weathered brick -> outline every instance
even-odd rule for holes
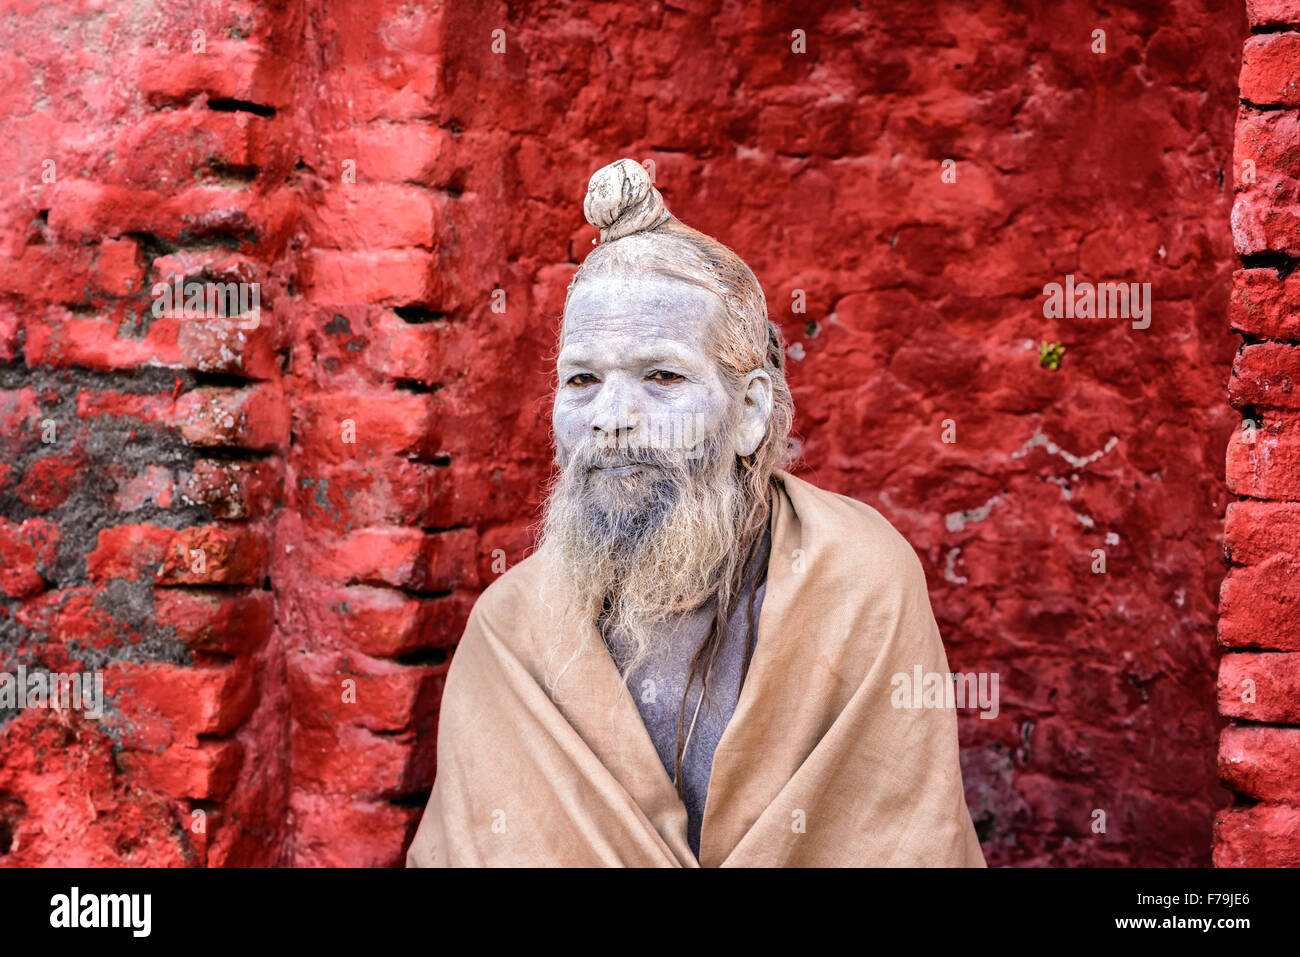
[[[351,584],[383,585],[420,591],[440,591],[475,586],[477,582],[476,559],[477,532],[473,528],[437,534],[426,534],[414,529],[375,529],[360,532],[338,541],[326,544],[313,555],[310,565],[312,572],[330,581]]]
[[[186,441],[199,447],[215,447],[228,446],[254,450],[273,450],[281,448],[288,439],[288,407],[279,385],[268,384],[242,389],[222,387],[200,387],[184,394],[176,401],[174,419]]]
[[[1300,106],[1300,33],[1283,32],[1249,37],[1244,47],[1240,81],[1242,99],[1256,106]]]
[[[388,461],[398,452],[432,457],[436,453],[437,446],[431,436],[435,429],[438,406],[436,398],[402,393],[388,394],[358,394],[334,393],[309,398],[294,409],[295,425],[300,453],[311,463],[354,463],[378,460]]]
[[[53,564],[61,534],[57,526],[38,517],[16,524],[0,516],[0,591],[11,598],[23,598],[43,591],[46,586],[45,577]]]
[[[353,724],[378,732],[392,732],[406,730],[437,708],[446,668],[409,667],[356,654],[335,657],[304,655],[292,656],[288,662],[288,684],[296,722],[302,726],[325,727]]]
[[[353,127],[324,136],[325,153],[336,163],[330,181],[342,185],[345,161],[351,161],[358,184],[374,181],[407,182],[430,186],[444,186],[450,181],[451,166],[449,146],[451,137],[448,131],[421,123],[385,123],[366,127]]]
[[[1289,25],[1300,25],[1300,0],[1245,0],[1249,24],[1253,28]]]
[[[1277,270],[1265,268],[1240,269],[1234,273],[1232,294],[1229,313],[1235,330],[1263,338],[1300,340],[1300,272],[1290,273],[1285,280],[1278,279]]]
[[[167,544],[161,570],[156,577],[159,584],[180,585],[257,585],[266,577],[269,566],[269,546],[265,533],[241,526],[197,526],[175,530]]]
[[[1300,541],[1300,503],[1271,503],[1252,501],[1239,501],[1228,505],[1225,521],[1225,554],[1234,564],[1253,565],[1281,557],[1296,557],[1295,545]]]
[[[311,301],[323,305],[342,305],[356,303],[383,303],[397,305],[422,305],[438,309],[443,293],[440,269],[435,254],[419,250],[403,250],[348,252],[319,250],[309,253],[304,262],[304,277],[307,284],[306,294]]]
[[[129,722],[126,727],[128,747],[138,750],[151,750],[176,743],[197,747],[200,735],[225,735],[237,728],[250,714],[256,702],[256,669],[250,660],[241,657],[232,664],[216,667],[185,667],[159,663],[142,664],[112,663],[106,667],[104,680],[105,696]]]
[[[195,652],[235,656],[250,654],[260,648],[270,636],[274,622],[274,605],[271,593],[264,591],[236,592],[194,589],[157,588],[154,592],[154,618],[160,626],[173,628],[179,639]]]
[[[1232,724],[1221,733],[1218,757],[1219,780],[1234,790],[1258,800],[1292,803],[1300,792],[1300,728],[1289,728]]]
[[[1225,716],[1253,721],[1286,724],[1300,724],[1300,653],[1238,651],[1224,655],[1220,662],[1218,681],[1219,712]]]
[[[332,591],[325,605],[327,620],[332,620],[332,627],[346,643],[367,655],[378,657],[396,657],[427,648],[449,648],[459,640],[475,599],[472,593],[460,592],[438,599],[414,599],[391,589],[366,586],[352,586]]]
[[[185,504],[200,504],[206,506],[215,518],[236,520],[264,517],[270,513],[280,498],[282,490],[281,468],[277,463],[256,461],[232,461],[201,459],[189,471],[182,473],[179,489],[180,501]]]
[[[311,208],[309,225],[318,239],[318,245],[328,248],[352,249],[357,247],[375,249],[406,247],[432,248],[435,236],[445,231],[436,195],[427,189],[410,186],[335,182],[322,197],[322,202]]]
[[[1300,651],[1300,557],[1286,551],[1253,566],[1232,569],[1222,583],[1220,593],[1219,641],[1224,645],[1237,648],[1255,648],[1285,651]]]
[[[1219,811],[1215,819],[1213,863],[1215,867],[1300,867],[1300,807],[1282,804],[1259,804],[1251,807],[1230,807]]]
[[[1230,439],[1227,452],[1226,475],[1229,490],[1239,495],[1271,500],[1300,501],[1300,415],[1288,412],[1272,414],[1256,420],[1256,429],[1237,429]]]
[[[1300,410],[1300,345],[1269,342],[1246,345],[1237,353],[1229,383],[1229,400],[1237,408],[1252,406],[1263,409],[1283,409]]]
[[[239,774],[243,750],[238,740],[203,741],[196,746],[173,744],[158,754],[142,751],[124,751],[118,758],[119,770],[139,775],[142,783],[177,798],[211,801],[222,799],[231,791]]]
[[[98,534],[96,548],[86,557],[87,573],[93,582],[105,582],[115,578],[122,578],[131,581],[155,576],[174,534],[174,530],[151,525],[122,525],[101,530]]]

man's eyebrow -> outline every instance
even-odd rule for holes
[[[602,362],[603,350],[598,347],[578,344],[567,346],[562,350],[557,360],[557,366],[573,365],[593,367],[603,365],[650,365],[659,362],[695,367],[699,361],[694,354],[676,343],[663,342],[659,343],[648,343],[618,354],[609,362]]]

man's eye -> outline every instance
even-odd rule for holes
[[[685,381],[685,377],[679,374],[665,370],[656,370],[649,375],[646,379],[663,383],[673,383]]]
[[[577,374],[569,378],[567,384],[571,386],[585,386],[597,381],[594,375],[586,373]]]

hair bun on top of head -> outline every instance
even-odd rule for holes
[[[653,229],[673,218],[666,208],[661,195],[651,182],[648,174],[641,165],[630,159],[624,158],[602,167],[591,176],[584,204],[584,212],[588,222],[601,230],[600,241],[604,243],[638,232]]]

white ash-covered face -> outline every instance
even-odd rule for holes
[[[630,272],[585,280],[572,291],[566,307],[552,422],[560,472],[546,502],[541,545],[554,558],[573,600],[591,622],[599,619],[626,644],[628,673],[633,671],[656,639],[655,626],[675,614],[700,607],[730,576],[730,570],[745,557],[739,535],[751,505],[737,467],[737,457],[754,453],[765,435],[772,408],[772,379],[760,367],[735,384],[723,373],[710,347],[722,332],[723,301],[699,286],[657,275]]]
[[[553,425],[558,464],[566,466],[574,453],[590,443],[608,449],[590,479],[618,479],[653,467],[653,456],[636,456],[635,448],[669,449],[691,459],[700,453],[695,450],[721,430],[732,432],[728,443],[735,455],[750,455],[762,439],[771,409],[771,382],[766,372],[755,369],[738,388],[725,379],[709,350],[709,336],[716,334],[722,305],[716,296],[698,286],[653,274],[631,274],[585,281],[573,290],[564,316],[564,345],[557,361],[558,385],[553,408]]]

